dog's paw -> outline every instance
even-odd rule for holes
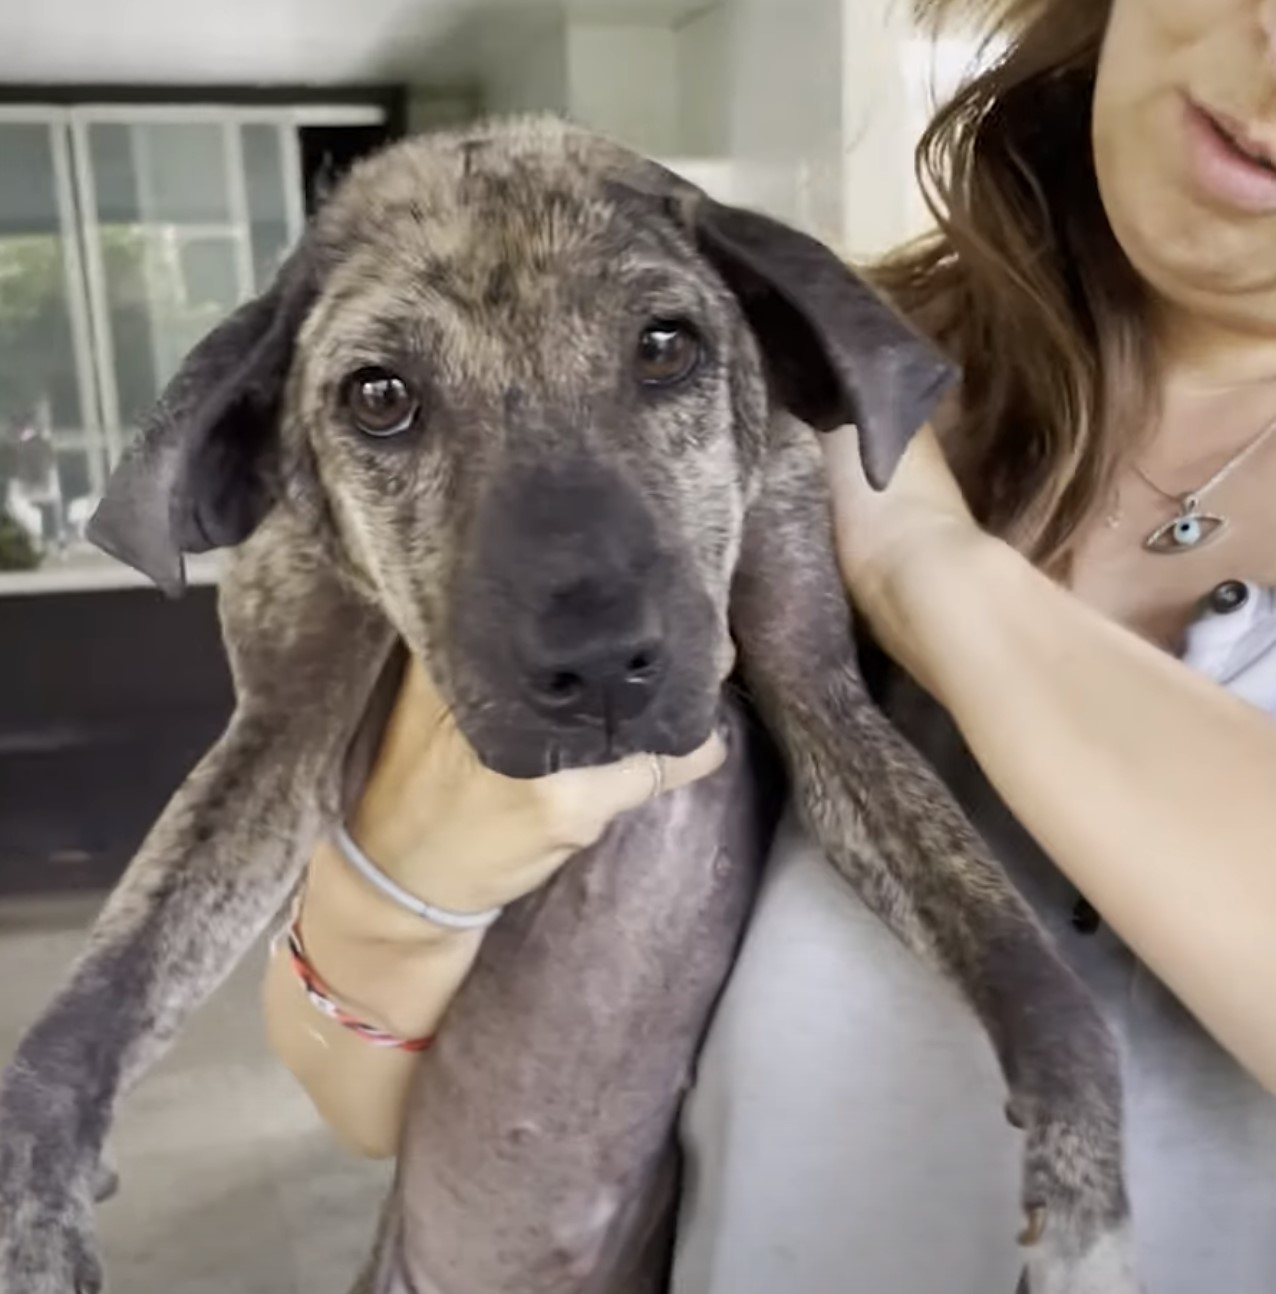
[[[103,1288],[103,1278],[87,1191],[56,1201],[29,1195],[15,1202],[5,1186],[5,1194],[0,1195],[0,1294],[98,1294]]]
[[[1122,1166],[1119,1097],[1114,1099],[1109,1088],[1079,1084],[1070,1088],[1056,1087],[1048,1099],[1012,1099],[1006,1116],[1025,1133],[1023,1193],[1025,1224],[1019,1240],[1024,1249],[1025,1270],[1018,1294],[1139,1294]]]
[[[93,1175],[62,1135],[43,1135],[27,1121],[14,1121],[0,1108],[0,1294],[96,1294],[104,1287],[93,1218]]]
[[[1084,1238],[1071,1234],[1063,1227],[1056,1228],[1057,1235],[1043,1234],[1038,1243],[1030,1250],[1019,1294],[1140,1294],[1141,1288],[1137,1275],[1129,1222],[1097,1235]]]

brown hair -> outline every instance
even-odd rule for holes
[[[1123,454],[1148,421],[1153,399],[1154,358],[1143,286],[1116,242],[1100,201],[1090,137],[1091,107],[1098,61],[1112,0],[912,0],[925,30],[938,35],[969,19],[1003,50],[987,68],[972,76],[934,116],[917,147],[917,171],[938,230],[877,265],[873,275],[896,304],[947,349],[965,371],[961,400],[944,432],[955,470],[979,519],[1048,569],[1061,570],[1079,525],[1108,501]]]

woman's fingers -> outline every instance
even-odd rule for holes
[[[569,843],[582,847],[594,842],[615,816],[638,807],[657,795],[689,785],[719,769],[728,753],[722,737],[715,731],[698,749],[682,758],[641,753],[605,766],[564,770],[541,780],[537,786]]]
[[[872,489],[864,471],[860,454],[858,430],[853,426],[847,425],[820,436],[819,440],[836,502],[841,494],[845,493],[856,496]]]
[[[678,789],[714,772],[724,761],[726,748],[717,732],[686,757],[636,755],[609,765],[564,770],[538,779],[510,779],[484,767],[450,716],[445,703],[422,664],[414,659],[410,664],[383,742],[374,786],[366,790],[357,829],[394,865],[394,872],[427,887],[432,894],[461,894],[472,904],[472,890],[484,901],[479,906],[495,906],[541,883],[566,857],[595,843],[615,817],[666,791]]]
[[[965,503],[934,428],[926,424],[910,440],[885,491],[877,491],[869,484],[861,462],[858,431],[851,425],[820,436],[835,507],[870,507],[893,508],[904,502],[924,504],[961,515],[966,512]]]
[[[829,484],[838,555],[844,579],[859,608],[873,620],[879,602],[899,574],[913,569],[919,555],[952,546],[954,538],[977,530],[935,431],[926,425],[911,439],[888,486],[880,492],[870,486],[860,464],[858,437],[854,427],[842,428],[821,438]]]

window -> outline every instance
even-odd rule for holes
[[[0,107],[0,588],[25,588],[32,580],[16,570],[58,574],[61,587],[88,581],[107,561],[84,541],[84,530],[110,471],[184,354],[234,307],[264,288],[303,228],[305,205],[301,135],[384,125],[380,107],[254,107],[105,105],[77,107]]]

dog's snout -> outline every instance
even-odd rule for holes
[[[575,589],[571,597],[558,599],[526,621],[517,636],[527,700],[544,716],[560,723],[601,723],[609,727],[638,718],[653,701],[666,674],[667,656],[664,640],[647,599],[638,594],[607,596],[603,590]]]
[[[595,720],[613,723],[637,718],[647,708],[656,693],[665,668],[663,648],[659,640],[619,641],[594,651],[579,650],[549,657],[530,668],[528,676],[529,697],[537,709],[548,717],[564,720]]]
[[[542,461],[516,462],[495,477],[481,498],[453,594],[452,667],[468,701],[463,706],[466,735],[490,767],[511,777],[537,777],[553,769],[594,765],[639,752],[686,754],[706,739],[717,706],[717,609],[700,582],[696,559],[663,493],[619,464],[546,455]]]

